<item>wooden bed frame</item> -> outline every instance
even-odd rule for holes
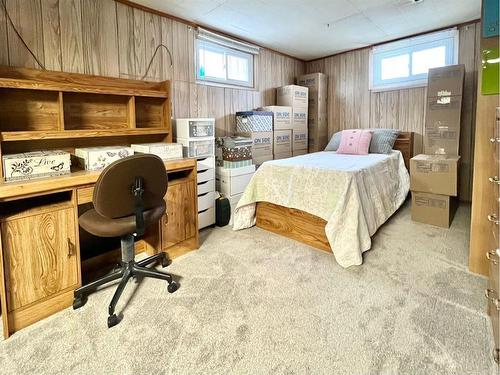
[[[321,250],[332,252],[324,230],[326,221],[319,217],[300,210],[281,206],[266,202],[258,202],[256,206],[256,226],[261,228],[306,244]],[[396,141],[394,149],[401,151],[407,169],[409,170],[409,161],[413,156],[414,132],[402,132]]]

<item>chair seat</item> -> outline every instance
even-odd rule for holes
[[[79,218],[79,225],[88,232],[96,236],[103,237],[120,237],[125,235],[134,233],[136,229],[136,222],[135,215],[128,216],[120,218],[112,219],[100,215],[95,209],[91,209],[82,214]],[[166,208],[165,202],[163,200],[163,204],[148,210],[144,211],[143,216],[144,214],[145,227],[156,222],[158,222],[165,212]]]

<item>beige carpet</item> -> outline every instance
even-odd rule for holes
[[[407,204],[375,236],[372,250],[365,254],[365,265],[346,270],[339,267],[331,255],[255,228],[235,233],[226,228],[204,231],[202,249],[176,260],[168,269],[181,277],[182,288],[173,295],[167,294],[164,283],[149,279],[138,286],[131,281],[120,306],[125,319],[113,329],[106,329],[107,305],[115,288],[108,288],[90,296],[88,304],[78,311],[66,310],[18,333],[0,344],[0,374],[98,374],[143,375],[158,374],[365,374],[430,375],[496,374],[491,357],[490,325],[486,315],[484,293],[486,280],[468,273],[466,269],[470,207],[461,207],[450,231],[411,222]]]

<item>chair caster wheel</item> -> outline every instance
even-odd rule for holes
[[[116,314],[114,314],[109,316],[107,322],[108,328],[110,328],[117,325],[120,321]]]
[[[76,310],[80,308],[86,304],[87,300],[87,296],[81,295],[78,296],[74,298],[73,306],[73,310]]]
[[[173,282],[169,284],[167,288],[167,289],[169,293],[174,293],[177,289],[178,291],[179,286],[180,285],[175,282],[175,281],[171,281]]]
[[[161,265],[163,268],[167,267],[170,263],[168,258],[165,256],[164,256],[161,261]]]

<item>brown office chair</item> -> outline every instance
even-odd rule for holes
[[[103,170],[95,185],[93,197],[94,209],[88,210],[79,217],[79,223],[82,228],[93,235],[101,237],[121,237],[121,263],[119,269],[102,278],[80,288],[75,291],[73,309],[81,308],[86,302],[88,294],[94,291],[100,286],[114,280],[121,278],[120,282],[109,306],[108,328],[118,324],[119,320],[115,313],[117,303],[129,279],[134,276],[150,277],[164,280],[168,282],[168,292],[173,293],[178,289],[178,284],[173,280],[171,275],[157,271],[146,266],[158,261],[165,267],[169,264],[166,254],[162,252],[138,262],[134,261],[134,237],[143,235],[146,227],[158,222],[167,209],[163,198],[167,190],[168,181],[165,167],[163,161],[156,156],[148,154],[132,156],[116,161]]]

